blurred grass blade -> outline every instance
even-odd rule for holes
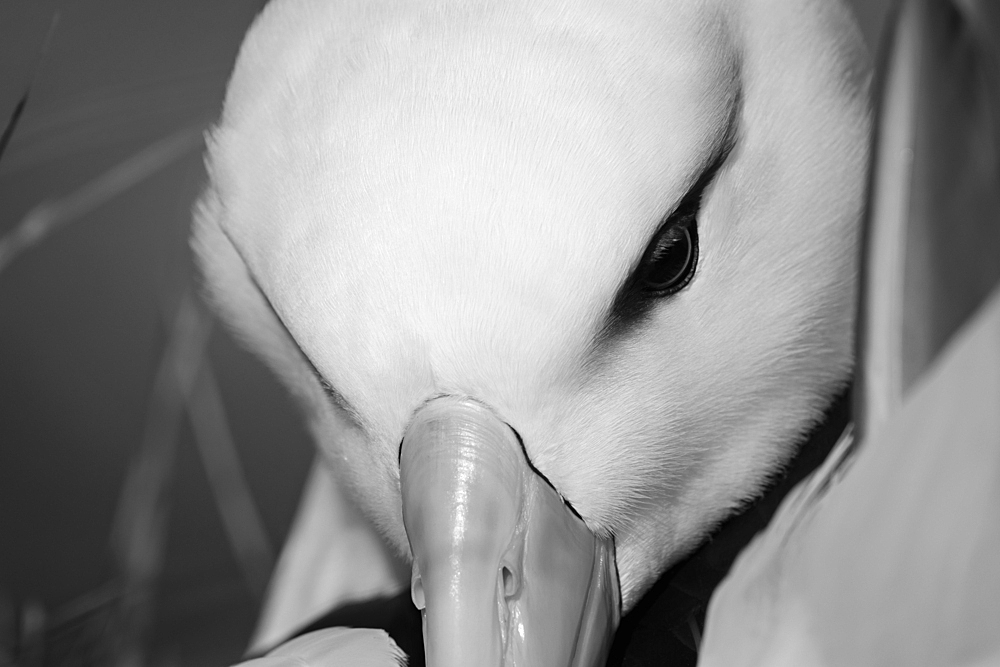
[[[0,135],[0,159],[1,159],[8,145],[28,100],[30,90],[26,90],[16,104],[9,120],[3,131]]]
[[[32,73],[22,95],[16,104],[9,120],[0,136],[0,160],[1,160],[19,122],[28,101],[31,90],[37,80],[42,65],[48,53],[52,38],[59,19],[59,14],[57,10],[54,14]]]
[[[87,213],[131,188],[178,159],[190,151],[200,147],[205,124],[199,124],[183,128],[152,144],[121,162],[75,191],[61,198],[44,202],[36,206],[7,234],[0,238],[0,274],[23,251],[42,240],[59,227],[72,222]]]
[[[163,569],[170,503],[170,489],[173,476],[180,418],[191,397],[203,360],[212,322],[198,306],[193,296],[185,294],[173,319],[170,335],[155,377],[142,439],[128,470],[113,525],[112,547],[123,583],[118,632],[113,639],[114,664],[118,667],[142,667],[144,646],[153,616],[155,588]]]
[[[193,429],[195,439],[229,542],[248,588],[258,603],[262,600],[274,563],[274,551],[251,494],[228,422],[221,394],[211,364],[205,359],[192,394],[188,398],[186,406]]]

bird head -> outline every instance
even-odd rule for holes
[[[867,60],[846,10],[838,4],[790,0],[779,2],[429,2],[333,3],[284,0],[270,3],[247,36],[208,150],[209,185],[196,211],[194,242],[213,302],[240,337],[265,358],[305,404],[313,431],[341,486],[392,546],[414,562],[413,600],[424,607],[429,664],[549,664],[559,662],[510,657],[556,627],[578,634],[580,619],[602,617],[611,627],[661,573],[764,484],[790,458],[797,440],[849,376],[857,221],[862,202],[867,138]],[[544,566],[531,554],[567,554]]]

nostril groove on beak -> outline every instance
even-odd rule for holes
[[[411,585],[411,599],[414,605],[418,610],[423,611],[426,606],[424,590],[422,584],[422,578],[418,576],[413,578]]]
[[[518,594],[520,586],[520,582],[518,578],[510,567],[505,565],[501,567],[501,574],[502,586],[505,599],[509,601]]]

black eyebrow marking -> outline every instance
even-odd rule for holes
[[[302,349],[264,293],[260,291],[265,301],[293,343],[301,358],[307,365],[309,369],[332,404],[347,414],[353,423],[365,431],[365,422],[358,411],[334,385],[324,377],[306,353]]]
[[[355,425],[365,431],[365,421],[357,410],[320,372],[313,362],[301,347],[264,291],[239,247],[237,246],[229,232],[219,224],[219,229],[229,242],[241,260],[251,283],[273,316],[294,346],[299,355],[320,385],[323,391],[335,406],[345,412]]]
[[[655,230],[645,248],[617,292],[595,339],[594,349],[604,348],[613,340],[625,335],[643,323],[660,297],[645,292],[642,287],[647,261],[654,251],[657,238],[667,227],[694,224],[704,193],[713,182],[718,172],[728,159],[736,144],[738,121],[741,109],[742,96],[738,92],[733,104],[725,134],[709,157],[699,176]]]
[[[305,357],[319,382],[324,392],[334,405],[346,413],[354,423],[363,429],[365,423],[356,409],[346,398],[343,394],[334,387],[332,383],[322,376],[305,354],[303,352],[303,357]]]

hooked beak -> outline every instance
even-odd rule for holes
[[[401,444],[400,468],[404,523],[413,555],[411,590],[413,602],[422,613],[426,662],[429,667],[593,667],[604,664],[621,612],[613,539],[596,537],[528,462],[514,431],[485,407],[469,399],[442,396],[426,404],[416,414]]]

